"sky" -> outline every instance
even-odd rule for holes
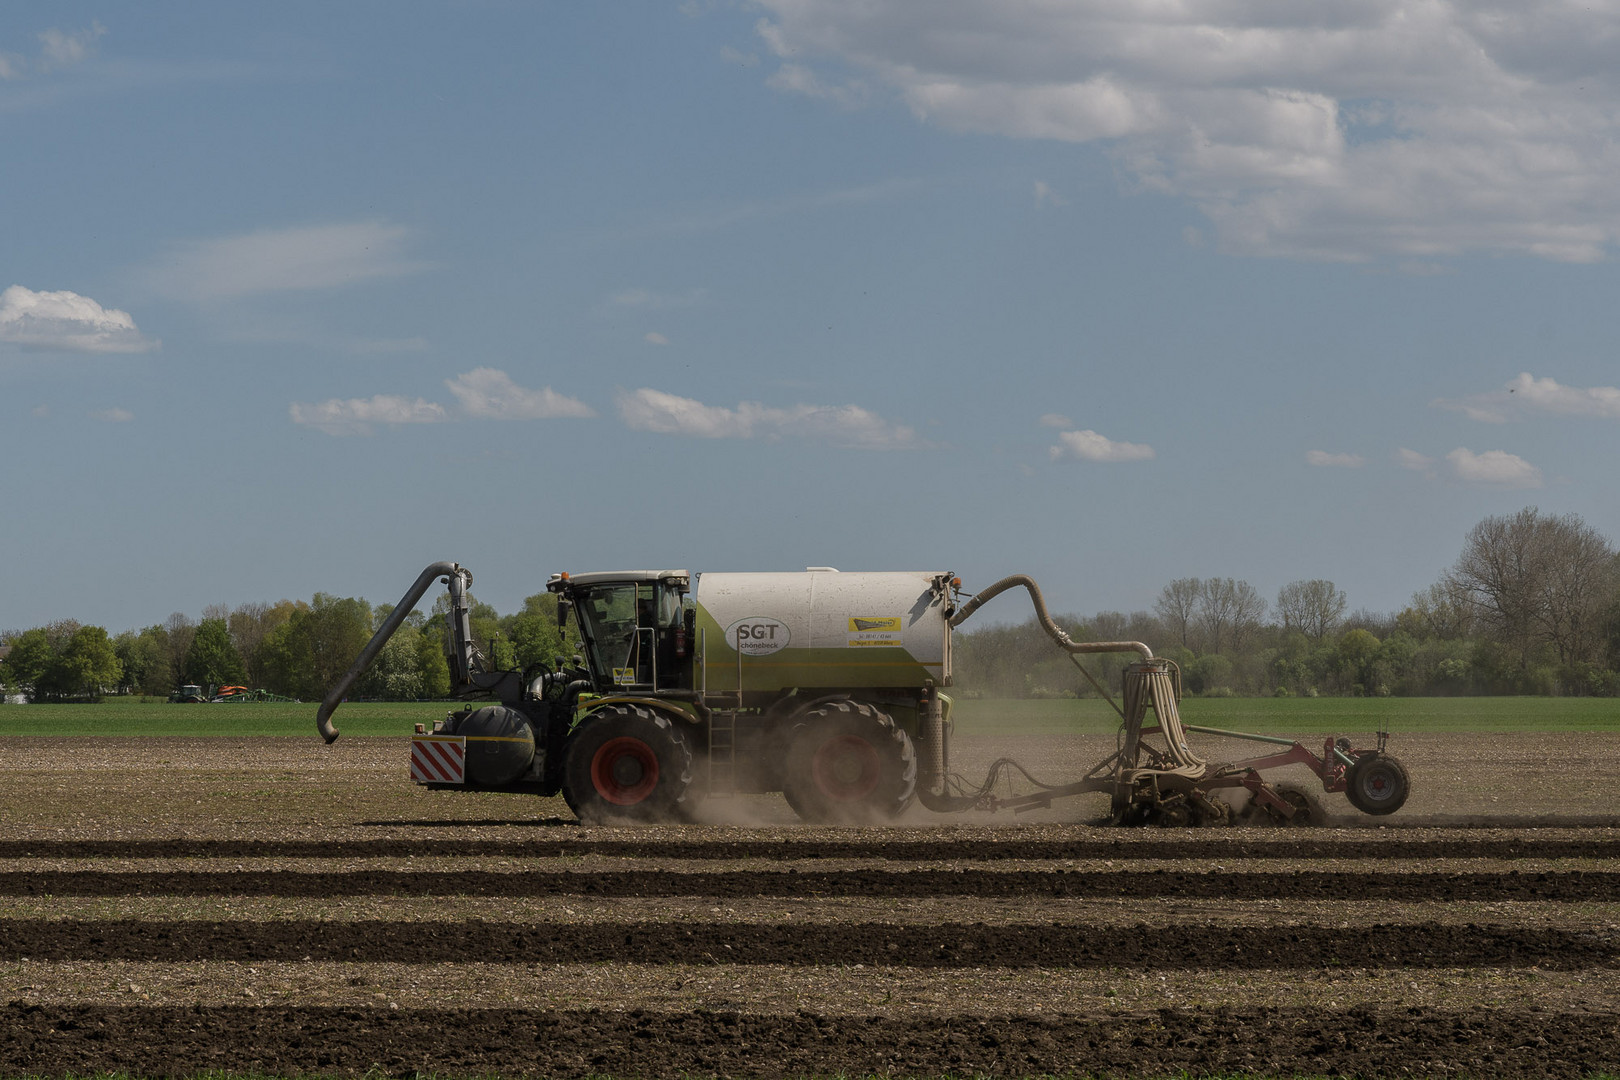
[[[1620,282],[1614,258],[1620,234],[1620,9],[1611,3],[1217,0],[1188,6],[1140,0],[760,0],[756,2],[27,2],[0,8],[0,630],[72,618],[120,632],[220,605],[334,594],[390,603],[434,560],[469,566],[478,598],[511,613],[553,573],[619,569],[955,571],[969,592],[1015,572],[1035,576],[1055,612],[1146,609],[1176,577],[1234,577],[1269,597],[1295,579],[1332,579],[1355,608],[1394,612],[1440,577],[1478,521],[1533,505],[1620,538]],[[1023,620],[1028,603],[1008,597],[985,609],[991,620]]]

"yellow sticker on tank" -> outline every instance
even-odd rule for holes
[[[902,629],[902,620],[898,617],[850,617],[848,621],[848,630],[853,633],[858,632],[875,632],[882,631],[897,632]]]
[[[635,681],[635,673],[634,668],[628,667],[615,667],[613,670],[613,680],[616,685],[634,685]]]
[[[903,633],[903,619],[899,617],[866,617],[848,617],[848,647],[874,647],[893,646],[901,644]]]

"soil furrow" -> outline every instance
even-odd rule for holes
[[[1533,927],[1427,924],[1363,926],[1348,934],[1323,926],[1258,927],[947,924],[915,927],[867,923],[841,925],[835,935],[815,925],[629,922],[597,925],[447,921],[440,922],[192,921],[185,922],[0,920],[0,960],[67,961],[381,961],[422,964],[475,960],[490,964],[573,963],[688,963],[950,967],[1323,969],[1374,966],[1426,968],[1490,967],[1565,970],[1620,966],[1620,933]]]
[[[264,1073],[381,1074],[600,1076],[789,1076],[854,1074],[1068,1074],[1081,1062],[1087,1072],[1107,1075],[1254,1072],[1387,1077],[1417,1074],[1573,1078],[1609,1070],[1620,1057],[1620,1015],[1483,1010],[1456,1012],[1417,1008],[1163,1010],[1122,1016],[970,1016],[911,1018],[758,1015],[720,1012],[303,1009],[276,1007],[51,1007],[14,1002],[0,1008],[0,1076],[88,1074],[119,1070],[171,1076],[221,1067]]]
[[[1194,839],[1170,839],[1147,835],[1095,840],[954,839],[950,840],[750,839],[718,840],[483,840],[434,838],[318,841],[149,839],[124,841],[0,840],[0,859],[44,858],[125,859],[234,858],[321,859],[479,857],[564,858],[590,855],[623,858],[690,860],[741,860],[886,859],[906,862],[1143,859],[1231,859],[1286,860],[1334,858],[1379,860],[1620,858],[1620,839],[1539,838],[1531,831],[1517,838],[1406,838],[1398,835],[1372,840],[1313,834],[1309,839],[1287,834],[1262,839],[1205,833]]]
[[[530,897],[560,895],[615,897],[707,896],[712,897],[868,897],[1011,896],[1216,898],[1237,901],[1267,899],[1366,900],[1477,900],[1604,901],[1620,895],[1620,872],[1582,871],[1535,873],[1352,873],[1317,871],[1270,873],[1120,871],[1107,874],[1029,871],[941,871],[754,872],[741,870],[717,873],[617,872],[358,871],[332,874],[263,871],[131,872],[16,871],[0,873],[0,895],[125,896],[179,895],[304,896],[406,896],[439,895]]]

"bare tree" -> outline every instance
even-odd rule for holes
[[[1449,641],[1467,637],[1473,630],[1472,610],[1448,577],[1413,595],[1411,603],[1397,615],[1397,626],[1418,639],[1436,638]]]
[[[1445,581],[1456,597],[1493,637],[1519,654],[1521,666],[1527,668],[1537,647],[1550,645],[1560,662],[1570,663],[1594,658],[1601,645],[1605,609],[1614,602],[1616,590],[1615,553],[1606,540],[1576,515],[1544,516],[1533,506],[1510,516],[1487,517],[1469,532],[1463,551]]]
[[[1154,611],[1163,622],[1170,635],[1183,647],[1189,647],[1189,637],[1197,612],[1203,583],[1197,578],[1175,579],[1163,588],[1160,595],[1154,604]]]
[[[1337,627],[1346,609],[1346,594],[1337,588],[1332,581],[1321,579],[1294,581],[1279,589],[1276,608],[1285,631],[1298,631],[1319,642]]]
[[[1202,582],[1198,597],[1197,622],[1204,635],[1208,652],[1219,653],[1226,648],[1240,649],[1244,641],[1257,627],[1267,608],[1266,602],[1248,582],[1225,578],[1210,578]]]

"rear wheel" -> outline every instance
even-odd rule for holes
[[[912,740],[888,715],[866,704],[839,700],[812,709],[791,740],[783,778],[783,795],[802,820],[819,823],[870,823],[894,819],[908,806],[915,793],[917,766]]]
[[[1397,759],[1382,753],[1374,753],[1359,757],[1346,774],[1346,796],[1359,811],[1375,815],[1386,815],[1394,812],[1404,805],[1409,793],[1409,780],[1405,769]]]
[[[618,705],[601,708],[583,719],[572,734],[565,750],[563,793],[572,811],[585,823],[640,823],[674,819],[680,814],[692,779],[692,754],[684,736],[667,716],[634,705]]]

